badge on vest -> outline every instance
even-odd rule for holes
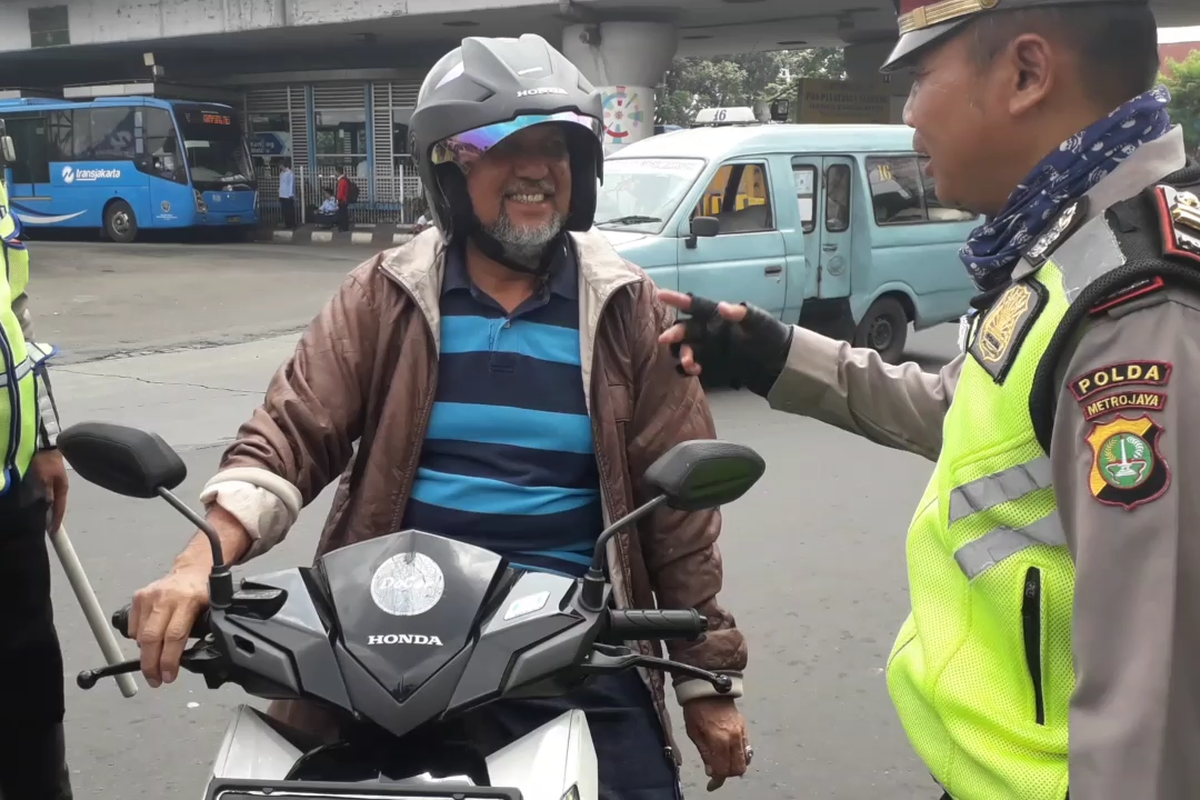
[[[1200,199],[1195,194],[1177,190],[1167,186],[1157,186],[1154,190],[1157,200],[1164,254],[1169,257],[1175,257],[1200,263]]]
[[[983,315],[976,328],[975,336],[968,350],[972,356],[991,376],[996,384],[1002,384],[1016,358],[1021,346],[1045,304],[1048,296],[1044,287],[1029,280],[1012,284]]]
[[[1120,415],[1113,421],[1094,424],[1087,440],[1094,454],[1088,482],[1090,493],[1101,503],[1131,510],[1163,496],[1170,484],[1170,471],[1157,446],[1164,429],[1144,414],[1132,420]]]

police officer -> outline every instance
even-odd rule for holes
[[[900,39],[884,69],[911,68],[915,79],[904,112],[942,203],[988,215],[963,248],[962,259],[980,289],[961,331],[963,353],[936,374],[910,363],[889,367],[874,352],[781,323],[757,308],[662,293],[691,318],[664,334],[688,374],[710,369],[767,398],[773,408],[814,418],[937,462],[909,531],[907,549],[912,609],[888,661],[888,687],[910,742],[952,800],[1065,800],[1151,800],[1200,798],[1200,491],[1200,224],[1200,168],[1186,163],[1182,131],[1169,122],[1166,90],[1157,87],[1156,23],[1146,3],[1133,0],[904,0],[899,12]]]
[[[0,180],[0,329],[0,605],[4,617],[0,627],[0,800],[69,800],[72,796],[66,763],[62,723],[64,715],[63,658],[53,622],[47,528],[57,529],[66,510],[67,478],[63,459],[55,448],[58,421],[43,361],[50,350],[33,342],[28,302],[29,256],[20,237],[20,224],[10,209],[5,181]],[[0,123],[0,179],[7,175],[13,148]]]

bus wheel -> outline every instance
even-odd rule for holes
[[[904,353],[908,330],[908,320],[903,306],[894,296],[884,296],[877,299],[868,310],[860,322],[855,333],[854,346],[867,347],[876,350],[885,362],[891,364],[899,363]]]
[[[129,204],[122,200],[116,200],[106,208],[104,219],[104,232],[107,238],[116,243],[130,243],[135,240],[138,232],[138,223],[135,215]]]

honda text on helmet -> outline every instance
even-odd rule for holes
[[[602,103],[599,93],[580,73],[576,67],[539,35],[524,35],[519,38],[468,38],[435,65],[422,85],[410,123],[412,151],[426,192],[431,218],[446,240],[466,235],[486,256],[511,269],[532,274],[548,270],[553,243],[567,231],[585,231],[593,227],[598,181],[603,178]]]

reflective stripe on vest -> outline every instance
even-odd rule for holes
[[[13,301],[24,293],[28,284],[28,252],[18,238],[20,231],[19,223],[9,210],[6,188],[0,181],[0,256],[4,263],[0,281],[0,494],[6,492],[23,477],[31,462],[37,446],[38,402],[35,374],[36,366],[44,357],[40,352],[32,358],[27,348],[21,324],[13,309]]]
[[[1044,455],[1034,460],[976,480],[952,490],[950,497],[949,525],[970,515],[986,511],[1002,504],[1021,500],[1029,494],[1052,487],[1050,459]],[[1002,526],[993,529],[979,538],[965,544],[955,551],[954,557],[966,576],[972,579],[1009,557],[1036,545],[1062,546],[1067,542],[1056,510],[1049,515],[1016,529]]]

